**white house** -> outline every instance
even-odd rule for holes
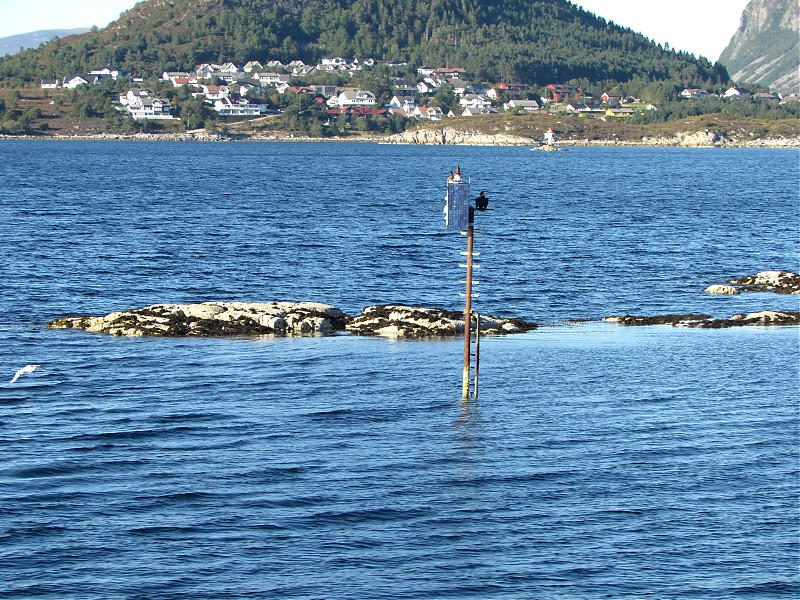
[[[594,113],[601,114],[605,112],[605,109],[596,105],[592,105],[581,103],[574,102],[567,104],[565,108],[564,107],[565,112],[573,114],[577,113],[584,114],[589,114]]]
[[[152,89],[141,87],[129,89],[125,94],[119,96],[119,101],[123,106],[127,106],[138,103],[141,99],[154,96],[154,93]]]
[[[320,63],[317,67],[317,69],[324,72],[341,71],[351,69],[356,70],[360,70],[361,66],[357,64],[353,65],[346,59],[339,56],[327,56],[322,58]]]
[[[55,78],[51,79],[42,79],[40,85],[42,89],[55,89],[59,87],[59,83],[58,79]]]
[[[164,81],[170,81],[174,87],[178,87],[175,84],[175,79],[180,78],[187,78],[191,77],[190,73],[186,72],[168,72],[166,71],[162,73],[161,80]]]
[[[417,106],[416,101],[413,97],[409,96],[394,96],[389,103],[390,109],[403,109],[407,114],[411,114],[416,107]]]
[[[197,66],[195,70],[196,75],[202,78],[209,78],[218,71],[212,64],[204,63]]]
[[[302,66],[293,67],[291,70],[292,75],[296,77],[304,77],[313,74],[317,71],[317,66],[301,65]]]
[[[220,86],[202,84],[201,87],[203,91],[202,92],[193,94],[195,97],[199,95],[205,96],[206,100],[214,102],[212,101],[225,98],[230,95],[230,90],[228,86],[224,85],[218,85]]]
[[[448,83],[446,79],[434,76],[424,77],[424,82],[428,84],[432,89],[436,89]]]
[[[685,88],[680,94],[681,97],[687,99],[693,99],[702,98],[710,96],[710,93],[703,89],[695,88]]]
[[[534,100],[511,100],[504,104],[503,107],[505,111],[516,110],[520,110],[528,112],[531,111],[539,110],[540,106],[539,103]]]
[[[127,104],[127,112],[135,119],[147,119],[168,120],[175,119],[171,114],[171,105],[169,101],[164,99],[147,96],[136,96],[132,101]]]
[[[419,118],[428,119],[434,121],[438,121],[442,119],[444,115],[440,107],[424,106],[419,106],[413,110],[412,116]]]
[[[334,66],[336,67],[345,66],[349,63],[347,60],[341,57],[337,56],[326,56],[321,59],[321,65],[326,66]]]
[[[496,108],[490,107],[482,107],[484,108],[477,107],[469,108],[471,107],[466,107],[461,114],[461,116],[466,117],[474,116],[478,115],[495,114],[498,112]],[[447,115],[450,116],[454,116],[453,111]]]
[[[255,75],[255,76],[261,84],[266,85],[275,85],[281,82],[289,83],[291,76],[287,74],[281,74],[274,72],[262,72]]]
[[[601,102],[607,104],[614,106],[618,106],[622,104],[624,100],[624,96],[619,94],[609,94],[608,92],[604,92],[601,96]]]
[[[463,80],[457,79],[451,79],[447,81],[452,88],[454,96],[462,96],[471,92],[472,91],[471,84]]]
[[[80,85],[88,85],[89,83],[88,76],[80,74],[75,74],[64,77],[62,81],[62,87],[69,89],[73,89],[78,87]]]
[[[483,109],[489,107],[492,103],[490,99],[484,96],[476,94],[465,94],[459,100],[459,104],[465,108],[476,109]]]
[[[219,73],[230,75],[235,75],[239,73],[239,69],[234,63],[228,62],[220,65],[218,69]]]
[[[343,91],[337,96],[331,98],[328,102],[328,106],[338,106],[343,108],[353,106],[374,106],[376,102],[375,96],[372,92],[363,90],[358,90],[354,91]]]
[[[231,98],[228,97],[214,101],[214,110],[222,116],[258,116],[266,112],[267,107],[266,104],[261,104],[248,101],[246,98]]]
[[[64,78],[61,86],[68,89],[74,89],[81,85],[91,85],[96,84],[101,77],[97,75],[81,74],[73,74],[75,75],[70,75]]]
[[[251,73],[260,71],[264,68],[259,61],[248,61],[243,68],[244,72]]]
[[[733,86],[724,92],[724,97],[729,99],[731,98],[750,97],[750,91],[743,88]]]
[[[99,76],[109,77],[115,81],[117,80],[120,74],[120,69],[116,67],[111,66],[107,66],[99,69],[92,70],[87,73],[93,75],[101,75]]]
[[[238,79],[235,85],[239,87],[239,93],[244,96],[251,94],[257,94],[261,92],[262,88],[260,82],[255,80],[249,79]]]

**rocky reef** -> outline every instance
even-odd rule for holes
[[[60,318],[47,324],[52,328],[75,328],[121,336],[203,337],[240,336],[274,334],[299,334],[328,333],[344,330],[348,317],[341,310],[329,305],[310,302],[282,302],[260,303],[232,302],[206,302],[194,304],[157,304],[142,308],[116,312],[103,316],[75,316]]]
[[[638,326],[666,324],[677,326],[703,328],[722,328],[755,325],[800,325],[800,312],[764,310],[747,314],[735,314],[726,319],[703,314],[674,314],[655,316],[613,315],[604,318],[603,321]],[[713,284],[705,289],[705,293],[721,295],[737,295],[743,292],[771,292],[781,294],[800,294],[800,274],[784,271],[765,271],[731,280],[724,284]]]
[[[706,293],[736,295],[743,291],[754,292],[772,292],[780,294],[800,294],[800,274],[786,271],[766,271],[736,279],[729,280],[726,284],[714,284],[705,289]]]
[[[415,337],[452,336],[463,334],[464,330],[463,312],[449,312],[442,309],[391,305],[365,307],[360,315],[351,319],[347,326],[347,330],[355,334],[372,334],[396,337]],[[483,334],[498,334],[519,333],[535,329],[537,325],[518,319],[509,319],[480,315],[480,329]]]
[[[309,302],[282,302],[260,303],[230,302],[205,302],[194,304],[158,304],[136,309],[114,312],[104,316],[72,316],[60,318],[48,323],[50,328],[74,328],[120,336],[199,337],[228,337],[276,334],[287,335],[328,334],[347,331],[357,335],[379,335],[397,337],[446,337],[464,334],[463,313],[446,311],[442,309],[393,305],[367,307],[356,317],[348,316],[338,308],[325,304]],[[487,334],[519,333],[536,328],[535,324],[516,319],[508,319],[481,315],[481,330]]]
[[[711,329],[744,326],[800,325],[800,312],[794,311],[777,311],[766,310],[747,314],[734,314],[728,319],[717,319],[709,315],[687,314],[681,315],[641,316],[626,315],[622,316],[617,315],[605,317],[602,321],[618,323],[631,326],[640,326],[664,324],[676,326]]]
[[[791,272],[781,271],[766,271],[736,279],[727,282],[738,287],[744,291],[769,292],[774,292],[780,294],[800,294],[800,274]]]

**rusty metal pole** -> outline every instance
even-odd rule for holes
[[[474,228],[474,208],[469,207],[469,216],[467,232],[467,237],[466,286],[464,320],[464,356],[462,390],[462,399],[467,399],[469,395],[470,379],[470,365],[471,361],[470,354],[472,309],[471,308],[472,291],[473,269],[473,250]]]

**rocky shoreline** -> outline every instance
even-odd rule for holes
[[[485,134],[475,130],[443,127],[434,129],[420,129],[386,136],[372,135],[343,138],[317,138],[297,133],[239,134],[211,134],[204,131],[184,133],[151,133],[119,134],[115,133],[56,135],[0,135],[1,140],[113,141],[182,142],[369,142],[385,144],[414,145],[516,146],[539,146],[541,140],[508,133]],[[662,147],[705,148],[800,148],[800,137],[778,138],[762,138],[751,140],[744,140],[715,131],[707,130],[694,132],[682,132],[670,137],[644,137],[640,140],[596,139],[559,139],[557,145],[563,147]]]
[[[684,147],[771,148],[800,148],[800,137],[759,139],[755,140],[741,140],[734,136],[710,130],[693,132],[681,132],[672,137],[644,137],[640,140],[634,141],[611,139],[600,140],[578,139],[559,139],[556,145],[573,147],[584,146]],[[532,138],[504,133],[485,134],[469,129],[460,130],[450,127],[443,127],[434,129],[419,129],[391,135],[382,143],[393,144],[506,146],[539,146],[540,140]]]

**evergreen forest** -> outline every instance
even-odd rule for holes
[[[578,79],[624,83],[633,79],[641,81],[668,81],[684,86],[719,86],[728,82],[728,74],[721,65],[658,45],[640,34],[609,22],[563,0],[144,0],[107,27],[68,37],[0,60],[0,78],[5,86],[18,86],[110,64],[146,77],[168,70],[189,70],[202,62],[235,62],[300,59],[312,65],[325,55],[407,62],[410,68],[423,65],[464,67],[473,80],[491,82],[523,81],[535,85]]]

